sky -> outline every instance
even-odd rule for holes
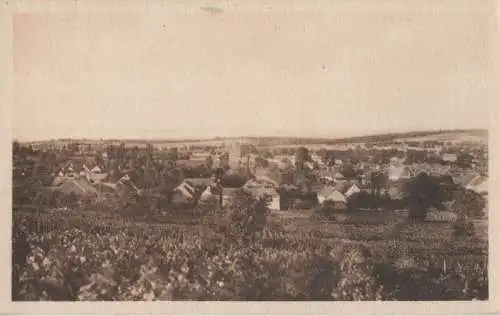
[[[22,140],[36,140],[60,138],[208,138],[218,136],[274,136],[341,137],[379,132],[463,128],[488,128],[488,115],[492,102],[492,14],[487,10],[467,8],[463,6],[435,6],[425,1],[409,1],[403,6],[368,6],[332,5],[319,10],[307,8],[273,7],[262,10],[238,10],[221,2],[217,10],[203,9],[157,13],[159,11],[19,13],[14,16],[13,41],[14,103],[12,111],[12,137]]]

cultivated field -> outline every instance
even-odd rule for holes
[[[171,300],[191,299],[198,300],[463,300],[488,298],[487,259],[487,232],[480,230],[488,226],[479,221],[476,226],[476,237],[455,237],[450,223],[411,223],[396,213],[343,215],[342,222],[319,222],[311,219],[306,211],[272,214],[262,239],[243,245],[216,230],[217,217],[193,217],[173,216],[160,218],[124,218],[120,215],[93,211],[48,212],[35,217],[32,211],[16,211],[14,221],[24,226],[31,244],[28,267],[21,275],[15,299],[28,300]]]

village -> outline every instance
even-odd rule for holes
[[[440,179],[440,185],[452,185],[462,187],[486,198],[488,193],[487,148],[484,144],[442,141],[402,141],[366,143],[332,146],[294,147],[266,147],[250,140],[238,139],[230,142],[207,146],[193,144],[176,146],[156,146],[146,143],[141,148],[124,144],[89,144],[74,142],[46,143],[42,145],[25,145],[15,144],[13,162],[13,205],[33,204],[42,207],[68,207],[68,203],[78,204],[89,203],[98,207],[105,205],[123,209],[132,205],[139,206],[146,212],[164,213],[173,208],[189,209],[198,204],[212,202],[222,207],[227,206],[240,189],[247,192],[257,199],[266,198],[271,212],[282,212],[317,208],[326,203],[332,203],[337,212],[355,209],[376,210],[389,204],[405,208],[396,202],[405,198],[405,184],[422,173]],[[375,195],[385,202],[380,203],[363,197]],[[434,210],[443,214],[454,212],[449,209]]]
[[[315,1],[296,2],[151,1],[144,4],[72,1],[59,8],[5,1],[8,51],[3,118],[12,163],[4,165],[12,180],[4,186],[12,195],[6,202],[11,215],[9,246],[10,299],[4,307],[14,315],[34,309],[33,301],[68,302],[114,302],[179,301],[191,311],[198,301],[218,303],[200,305],[201,312],[216,313],[223,302],[244,312],[261,308],[264,314],[290,306],[294,313],[320,313],[320,304],[281,304],[285,302],[367,301],[410,302],[411,313],[447,310],[495,312],[490,276],[494,253],[491,194],[494,155],[489,138],[495,126],[494,79],[491,5],[478,1],[390,1],[382,5],[374,1]],[[116,304],[125,311],[147,312],[151,304]],[[366,304],[368,313],[394,306],[397,311],[401,304]],[[56,312],[58,304],[37,304],[36,311]],[[253,302],[251,310],[243,302]],[[82,305],[66,304],[71,309]]]

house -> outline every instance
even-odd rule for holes
[[[270,188],[276,188],[278,187],[278,183],[269,177],[267,176],[258,176],[253,179],[247,181],[244,185],[245,188],[261,187]]]
[[[95,166],[91,169],[90,170],[91,173],[102,173],[102,169],[97,165]]]
[[[336,172],[334,175],[334,181],[338,182],[339,181],[343,181],[345,180],[345,176],[341,173],[340,172]]]
[[[466,186],[466,188],[482,195],[487,195],[488,193],[488,178],[484,176],[477,176],[471,180]]]
[[[315,168],[314,163],[307,161],[305,163],[304,161],[304,165],[307,169],[311,170],[314,170]]]
[[[391,158],[390,159],[390,164],[394,166],[397,166],[402,164],[404,160],[404,159],[397,157],[393,157]]]
[[[354,184],[352,184],[347,190],[344,194],[346,198],[348,198],[352,195],[356,193],[362,192],[358,185]]]
[[[426,214],[425,221],[432,222],[454,222],[457,220],[458,216],[457,214],[451,211],[447,210],[437,210],[433,209],[435,210],[429,210]]]
[[[200,201],[204,201],[211,200],[215,199],[220,202],[224,205],[223,200],[222,201],[218,200],[223,197],[223,187],[219,185],[213,185],[207,186],[200,196]]]
[[[334,183],[332,187],[334,188],[338,191],[343,194],[345,194],[352,184],[351,182],[346,180],[347,181],[343,181]]]
[[[325,186],[321,191],[317,193],[317,199],[319,203],[323,203],[326,201],[331,201],[335,203],[344,204],[348,203],[347,202],[346,197],[338,190],[334,187],[330,186]]]
[[[203,193],[198,197],[202,200],[208,199],[209,196],[213,196],[216,195],[211,191],[216,185],[214,179],[210,178],[186,178],[174,191],[174,196],[176,200],[180,201],[189,200],[193,200],[197,198],[198,191]]]
[[[212,192],[212,188],[211,186],[207,186],[205,190],[201,193],[200,198],[200,200],[204,201],[210,199],[212,197],[217,196]]]
[[[322,180],[329,182],[333,182],[334,180],[334,174],[332,171],[328,170],[321,170],[317,172],[317,177]]]
[[[182,203],[191,203],[195,198],[196,193],[196,189],[187,182],[185,181],[175,188],[172,197],[172,202],[175,203],[181,204]]]
[[[82,165],[82,169],[81,171],[89,173],[90,172],[90,168],[86,165],[89,163],[85,163]]]
[[[442,159],[444,162],[448,162],[452,163],[457,161],[457,156],[458,155],[449,153],[445,153],[442,155]]]
[[[270,202],[268,206],[270,210],[280,210],[280,196],[277,191],[273,188],[263,187],[248,187],[244,188],[244,190],[250,193],[254,198],[258,199],[266,197],[270,198]]]
[[[411,170],[408,166],[391,166],[387,171],[389,180],[392,181],[406,180],[412,178],[414,175]]]
[[[458,184],[464,186],[464,187],[468,185],[471,181],[477,177],[477,175],[473,173],[468,173],[466,174],[461,174],[453,176],[453,180],[455,184]]]

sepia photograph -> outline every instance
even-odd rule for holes
[[[11,182],[11,302],[53,301],[237,301],[242,302],[268,301],[487,301],[491,299],[489,260],[489,134],[493,71],[492,42],[495,12],[473,2],[385,1],[377,5],[370,1],[312,1],[310,5],[264,2],[259,5],[238,5],[236,1],[177,3],[168,7],[152,1],[141,10],[26,10],[12,14],[12,104],[10,108]]]

